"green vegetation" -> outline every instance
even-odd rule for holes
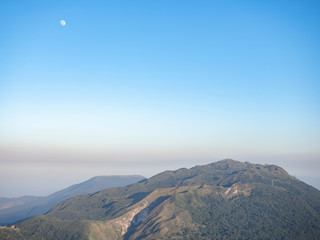
[[[107,240],[120,239],[128,240],[133,239],[319,239],[320,233],[320,191],[292,177],[284,170],[278,166],[244,163],[231,160],[224,160],[212,164],[174,171],[166,171],[153,177],[125,187],[108,189],[92,194],[83,195],[66,200],[58,204],[45,215],[36,216],[17,223],[19,230],[11,239],[19,239],[23,236],[27,239],[83,239],[94,240],[103,239]],[[0,234],[5,234],[2,228]]]
[[[216,197],[208,196],[204,196],[200,198],[202,203],[201,206],[193,207],[191,204],[187,209],[191,214],[193,220],[201,226],[200,230],[194,233],[188,233],[192,239],[317,239],[320,235],[320,218],[318,213],[313,209],[308,206],[307,202],[298,196],[292,194],[283,189],[279,188],[273,189],[266,187],[262,184],[258,184],[251,193],[250,196],[241,195],[231,199],[225,198],[221,196]]]
[[[10,240],[12,239],[17,240],[24,240],[26,239],[21,232],[20,229],[8,227],[0,227],[0,239],[3,240]]]
[[[71,186],[67,188],[50,195],[46,197],[25,197],[9,199],[4,198],[0,199],[0,206],[10,203],[14,206],[9,208],[0,209],[0,225],[9,224],[25,218],[48,212],[53,206],[62,201],[71,197],[77,196],[82,194],[93,193],[107,188],[125,186],[134,183],[145,178],[141,176],[129,175],[124,176],[102,176],[94,177],[84,182],[77,184]],[[17,202],[21,204],[18,205],[13,205]]]

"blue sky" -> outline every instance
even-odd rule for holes
[[[6,196],[25,194],[46,194],[60,188],[96,175],[109,174],[141,174],[149,176],[163,170],[181,167],[189,167],[229,157],[243,161],[273,163],[283,166],[292,174],[305,179],[319,188],[320,150],[320,67],[320,3],[316,1],[93,1],[21,1],[13,0],[0,2],[0,136],[1,192]],[[6,182],[13,182],[22,188],[6,188]],[[66,20],[66,26],[60,26],[60,19]],[[52,181],[58,177],[60,182],[54,185]]]

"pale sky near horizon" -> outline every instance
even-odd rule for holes
[[[286,1],[215,1],[164,0],[108,1],[31,1],[14,0],[0,2],[0,198],[25,195],[45,195],[97,175],[130,174],[140,174],[148,177],[163,170],[204,164],[226,158],[257,163],[270,163],[282,166],[291,174],[320,189],[320,1]]]

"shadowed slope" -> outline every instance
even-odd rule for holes
[[[97,239],[111,240],[116,239],[258,239],[316,239],[320,234],[320,191],[306,184],[291,176],[280,167],[273,165],[264,165],[238,162],[230,159],[188,169],[183,168],[175,171],[166,171],[155,176],[125,187],[104,190],[97,193],[71,198],[56,205],[48,214],[28,219],[17,224],[19,228],[26,232],[25,236],[35,239],[51,237],[67,239]]]
[[[14,206],[0,210],[0,224],[2,225],[7,224],[32,216],[45,213],[49,210],[56,204],[64,200],[78,195],[92,193],[108,188],[124,186],[134,183],[145,178],[141,176],[129,175],[125,176],[100,176],[94,177],[84,182],[77,184],[71,186],[63,190],[57,192],[46,197],[24,197],[13,199],[5,199],[1,202],[6,205],[11,204]]]

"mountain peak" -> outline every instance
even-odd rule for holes
[[[78,196],[61,202],[45,215],[34,217],[15,224],[29,236],[36,233],[34,240],[51,237],[69,239],[106,239],[110,240],[121,239],[125,240],[138,239],[253,239],[313,239],[320,234],[320,191],[315,189],[292,177],[283,169],[275,165],[266,165],[241,162],[230,159],[225,159],[220,161],[188,169],[182,168],[175,171],[165,171],[145,180],[120,188],[106,189],[94,194]]]

